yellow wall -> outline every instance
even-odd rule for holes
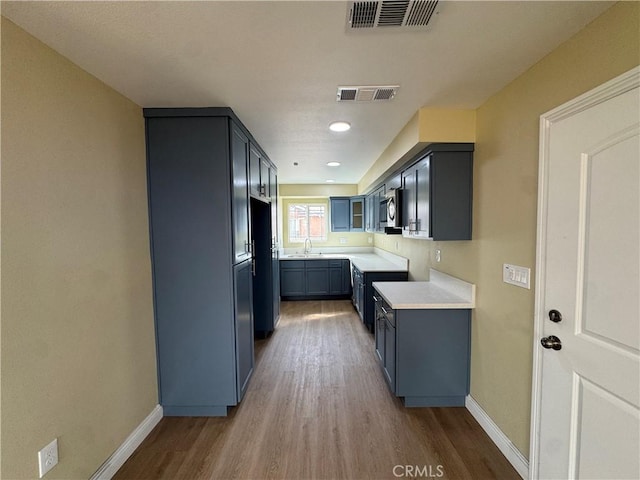
[[[425,279],[430,266],[477,284],[477,305],[473,320],[471,394],[523,454],[528,458],[533,332],[533,312],[534,290],[526,290],[502,283],[501,264],[512,263],[534,268],[535,260],[539,122],[540,115],[569,100],[640,64],[640,2],[620,2],[484,103],[477,111],[476,150],[474,160],[473,240],[466,242],[431,242],[376,235],[374,241],[376,246],[410,258],[410,277],[417,279]],[[442,263],[435,264],[434,249],[442,249]]]
[[[357,195],[357,185],[353,184],[328,184],[280,184],[278,187],[278,193],[280,197],[319,197],[342,196],[352,196]]]
[[[358,192],[363,193],[370,187],[375,187],[375,182],[393,173],[398,166],[409,160],[431,143],[460,142],[474,143],[476,127],[475,123],[476,112],[472,110],[467,110],[432,108],[422,107],[408,122],[358,183]]]
[[[141,109],[4,18],[2,22],[2,124],[2,328],[1,476],[8,479],[38,478],[36,452],[58,436],[60,462],[45,478],[86,479],[103,463],[157,404],[157,391],[146,190],[144,124]]]

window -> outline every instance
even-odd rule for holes
[[[302,243],[308,238],[312,241],[327,241],[327,204],[301,204],[291,203],[288,208],[289,243]]]

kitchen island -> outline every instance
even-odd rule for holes
[[[431,269],[429,282],[374,282],[375,298],[375,349],[383,374],[392,393],[402,398],[406,407],[464,406],[469,390],[471,331],[471,309],[475,308],[475,285]]]

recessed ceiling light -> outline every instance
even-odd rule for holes
[[[349,123],[345,121],[334,121],[336,122],[332,122],[329,126],[330,130],[334,131],[335,132],[344,132],[350,129],[351,127],[350,123]]]
[[[336,167],[341,165],[340,162],[329,162],[328,161],[327,166],[332,167]]]
[[[335,183],[335,180],[331,179],[329,179],[325,181],[327,182],[325,183]]]

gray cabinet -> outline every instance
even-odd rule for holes
[[[271,205],[271,253],[272,275],[273,322],[273,329],[277,324],[280,317],[280,274],[279,253],[280,243],[278,235],[278,181],[277,170],[272,166],[269,171],[269,189]]]
[[[159,109],[143,109],[146,123],[150,233],[153,271],[154,307],[159,385],[159,401],[166,416],[207,416],[226,415],[228,407],[239,403],[246,390],[254,365],[253,337],[254,333],[253,288],[249,191],[249,146],[253,138],[229,108],[195,108]]]
[[[331,232],[364,232],[367,219],[366,200],[366,196],[355,196],[353,197],[330,197],[330,204]]]
[[[352,301],[362,321],[369,331],[375,332],[375,313],[374,290],[372,283],[378,281],[406,281],[408,278],[408,271],[362,271],[354,265],[352,267],[353,289],[353,294]]]
[[[289,300],[350,298],[351,294],[350,271],[349,260],[343,259],[333,259],[329,260],[319,259],[311,260],[280,260],[280,267],[280,293],[281,297]]]
[[[267,202],[269,202],[271,197],[270,192],[271,185],[270,180],[270,170],[272,167],[264,154],[255,144],[251,143],[249,153],[249,184],[251,196],[260,200]]]
[[[231,138],[232,178],[233,209],[232,211],[234,235],[234,262],[241,262],[251,257],[250,248],[249,205],[248,178],[249,172],[248,168],[249,144],[248,138],[236,124],[230,122]]]
[[[435,240],[471,240],[472,214],[472,182],[473,170],[472,153],[473,147],[466,144],[444,144],[431,146],[420,158],[417,162],[404,170],[401,175],[404,192],[403,209],[403,235],[415,238],[427,238]]]
[[[306,277],[304,261],[292,261],[284,260],[280,262],[280,294],[282,298],[291,297],[300,297],[306,295]]]
[[[337,260],[329,260],[329,293],[332,295],[351,295],[350,268],[350,261],[343,259]]]
[[[365,228],[365,197],[363,196],[350,197],[350,231],[355,232],[364,232]]]
[[[384,209],[381,205],[385,198],[385,187],[383,184],[373,192],[366,196],[366,226],[365,231],[373,233],[379,233],[384,232],[384,227],[386,223],[386,204]]]
[[[329,268],[325,261],[309,261],[304,263],[306,264],[305,270],[306,274],[306,294],[310,296],[319,295],[328,295],[330,290],[329,281]]]
[[[392,392],[403,399],[405,406],[426,407],[455,406],[465,406],[465,397],[469,394],[471,310],[467,309],[390,309],[376,291],[376,296],[381,299],[376,303],[376,352],[384,376]]]
[[[350,213],[351,203],[349,197],[330,197],[330,204],[331,232],[346,232],[350,231]]]
[[[254,367],[254,329],[252,301],[252,268],[251,261],[247,261],[234,266],[234,298],[236,337],[237,386],[238,395],[240,400],[244,396]]]

